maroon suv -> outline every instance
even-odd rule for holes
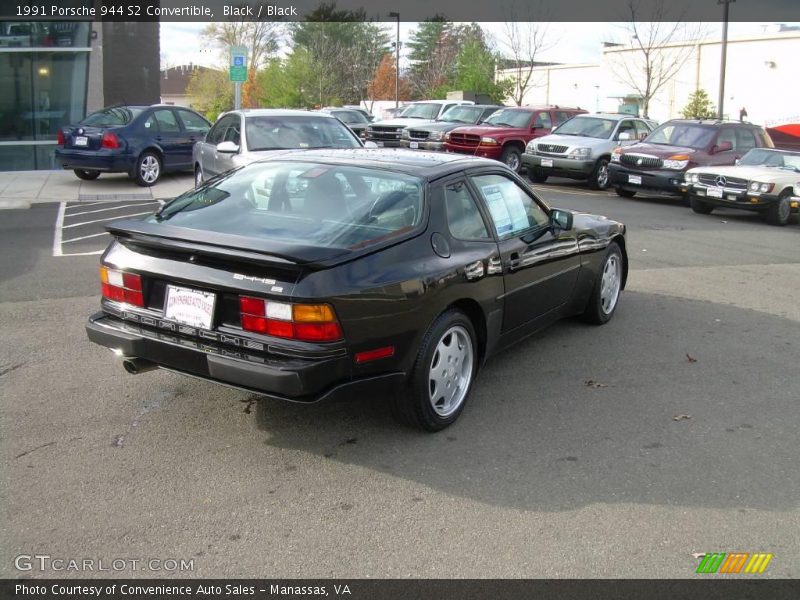
[[[530,140],[550,134],[553,128],[576,115],[588,112],[579,108],[564,108],[556,107],[526,107],[504,108],[494,113],[481,126],[459,127],[446,134],[444,148],[447,152],[454,152],[495,159],[503,162],[514,171],[519,171],[521,166],[521,156]]]
[[[686,170],[699,166],[711,166],[732,165],[749,150],[756,147],[774,147],[772,140],[762,127],[748,123],[710,120],[697,120],[675,119],[662,124],[640,143],[616,148],[612,153],[609,168],[609,180],[619,196],[632,197],[638,192],[685,197],[688,190],[684,175]]]

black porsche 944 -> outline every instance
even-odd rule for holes
[[[628,273],[624,225],[608,218],[547,207],[520,177],[500,163],[486,159],[409,151],[360,149],[300,151],[265,160],[219,176],[163,205],[156,213],[140,219],[116,221],[108,227],[114,238],[101,258],[102,309],[87,322],[88,338],[120,354],[127,372],[136,373],[159,367],[280,399],[309,403],[349,393],[387,399],[400,420],[432,432],[452,424],[463,410],[478,371],[487,358],[563,316],[582,315],[590,323],[603,324],[613,316]]]

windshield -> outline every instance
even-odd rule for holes
[[[416,103],[408,106],[399,116],[403,118],[417,118],[431,120],[435,120],[442,105],[435,103]]]
[[[337,118],[345,123],[350,124],[362,124],[367,122],[366,118],[360,113],[356,111],[332,111],[331,114]]]
[[[531,112],[526,110],[512,109],[501,109],[491,115],[484,123],[488,125],[503,126],[519,128],[525,128],[531,119]]]
[[[715,128],[702,126],[690,123],[667,123],[654,130],[643,142],[654,144],[679,146],[697,149],[701,149],[707,147],[716,132]]]
[[[772,150],[770,149],[756,148],[748,151],[740,160],[738,164],[741,166],[762,166],[784,168],[800,172],[800,152],[789,152]]]
[[[339,166],[309,162],[275,162],[255,163],[180,196],[146,219],[152,223],[167,222],[171,225],[216,233],[236,235],[288,244],[321,246],[327,248],[356,249],[373,245],[409,231],[421,223],[423,211],[423,181],[418,178],[389,171],[350,166]]]
[[[582,117],[578,116],[567,121],[552,132],[555,134],[581,136],[603,139],[607,139],[611,136],[617,121],[613,120],[594,117]]]
[[[454,106],[447,110],[442,116],[440,121],[458,123],[473,124],[477,122],[483,112],[483,108],[471,106]]]
[[[107,108],[89,115],[79,123],[82,125],[100,127],[107,127],[122,126],[126,125],[143,112],[144,107],[128,107],[122,106],[120,107],[113,107]]]
[[[245,127],[248,151],[262,151],[282,149],[315,148],[356,148],[362,145],[346,126],[336,119],[310,115],[292,116],[246,116]]]

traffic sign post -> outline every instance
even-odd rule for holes
[[[247,80],[248,73],[247,62],[247,54],[248,50],[246,46],[230,46],[230,53],[229,78],[234,83],[235,91],[235,109],[241,108],[241,84]]]

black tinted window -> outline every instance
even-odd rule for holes
[[[180,127],[173,111],[166,109],[155,110],[153,114],[159,126],[159,130],[163,133],[165,132],[169,133],[180,132]]]

